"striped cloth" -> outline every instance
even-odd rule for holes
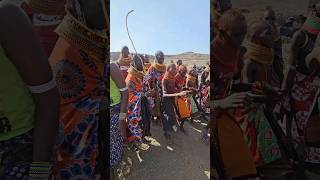
[[[36,180],[43,179],[47,179],[49,178],[49,174],[51,174],[51,171],[52,163],[48,162],[32,162],[31,167],[30,165],[29,176],[29,180]]]

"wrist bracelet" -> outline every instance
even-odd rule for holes
[[[296,67],[292,65],[290,65],[289,68],[289,70],[296,70]]]
[[[128,90],[128,89],[127,85],[126,87],[122,88],[119,89],[120,92],[124,92]]]
[[[31,92],[31,93],[40,94],[47,92],[52,89],[56,87],[56,82],[54,78],[52,79],[48,82],[40,85],[32,86],[28,86],[28,87]]]
[[[31,180],[48,179],[49,176],[51,171],[52,165],[52,163],[50,162],[32,162],[30,166],[29,173],[29,178],[27,179]]]
[[[119,113],[119,119],[120,121],[124,121],[126,118],[126,113]]]

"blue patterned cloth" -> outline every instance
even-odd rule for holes
[[[27,180],[29,171],[30,165],[32,161],[32,152],[33,147],[32,138],[32,131],[31,131],[24,134],[8,140],[0,142],[0,179],[3,180]]]
[[[112,168],[116,166],[121,160],[123,152],[123,139],[119,131],[119,119],[120,105],[116,105],[112,107],[110,107],[110,167]]]

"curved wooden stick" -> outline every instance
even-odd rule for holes
[[[138,53],[136,49],[133,41],[130,35],[128,27],[128,16],[135,10],[132,10],[128,12],[126,16],[126,26],[127,34],[135,51],[136,54],[138,55]],[[143,66],[143,61],[141,57],[139,56],[138,56],[141,61]]]

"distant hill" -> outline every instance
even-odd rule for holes
[[[242,10],[241,11],[246,17],[249,24],[256,21],[260,21],[263,16],[263,13],[267,6],[268,6],[272,7],[275,11],[280,24],[281,23],[288,17],[291,16],[296,16],[300,14],[302,14],[307,15],[307,11],[309,3],[309,1],[307,0],[253,0],[231,0],[232,3],[234,8],[238,9]],[[311,0],[314,1],[320,1],[318,0]]]
[[[186,52],[184,53],[183,53],[175,55],[165,55],[165,62],[168,63],[172,61],[175,63],[177,60],[181,59],[184,63],[185,64],[189,64],[203,65],[209,62],[210,58],[208,54],[203,54],[191,52]],[[110,59],[111,61],[115,61],[119,58],[120,54],[120,52],[111,52],[110,55]],[[154,55],[148,55],[151,62],[154,61],[155,57]]]

